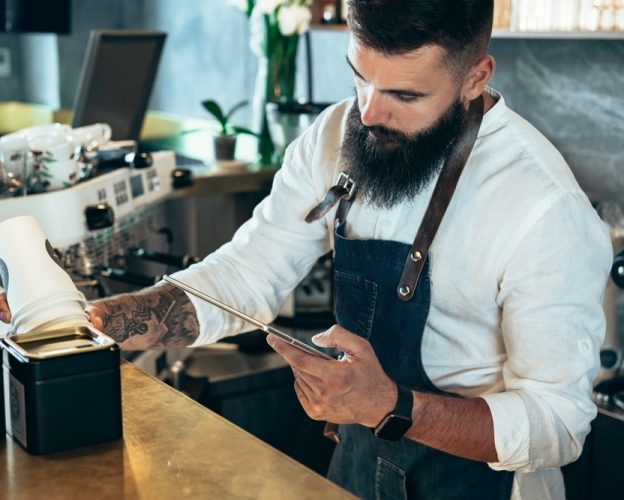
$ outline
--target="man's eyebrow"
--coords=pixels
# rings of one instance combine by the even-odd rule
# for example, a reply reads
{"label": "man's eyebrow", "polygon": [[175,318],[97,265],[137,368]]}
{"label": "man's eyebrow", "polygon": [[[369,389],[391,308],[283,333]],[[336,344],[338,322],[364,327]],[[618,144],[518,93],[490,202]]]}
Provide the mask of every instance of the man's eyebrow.
{"label": "man's eyebrow", "polygon": [[[379,89],[383,92],[388,94],[406,96],[418,98],[424,97],[429,95],[428,93],[424,92],[407,89]],[[346,62],[356,76],[362,80],[367,81],[357,70],[350,60],[348,56],[349,55],[345,55]]]}
{"label": "man's eyebrow", "polygon": [[361,79],[365,81],[367,81],[366,80],[356,69],[350,60],[347,54],[346,56],[345,54],[345,58],[348,65],[356,76]]}

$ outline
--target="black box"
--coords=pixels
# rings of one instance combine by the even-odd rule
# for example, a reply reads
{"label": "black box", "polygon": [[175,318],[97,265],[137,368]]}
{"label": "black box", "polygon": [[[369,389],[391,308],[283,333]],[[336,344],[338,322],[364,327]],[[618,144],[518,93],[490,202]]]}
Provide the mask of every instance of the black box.
{"label": "black box", "polygon": [[10,336],[2,341],[3,347],[4,397],[8,402],[6,424],[8,433],[31,454],[45,454],[95,444],[120,438],[122,433],[120,374],[120,349],[113,341],[96,330],[84,326],[60,331],[41,333],[33,332]]}

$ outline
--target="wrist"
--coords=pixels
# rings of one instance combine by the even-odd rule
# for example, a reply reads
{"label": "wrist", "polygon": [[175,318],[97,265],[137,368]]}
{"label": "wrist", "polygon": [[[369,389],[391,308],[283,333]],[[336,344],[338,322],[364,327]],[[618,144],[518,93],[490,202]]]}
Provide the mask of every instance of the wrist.
{"label": "wrist", "polygon": [[377,427],[391,411],[395,408],[398,398],[398,388],[396,383],[389,379],[387,387],[378,393],[378,398],[376,402],[374,410],[367,422],[363,422],[363,425],[373,428]]}
{"label": "wrist", "polygon": [[414,401],[413,393],[410,388],[400,385],[395,385],[397,392],[397,397],[395,405],[382,419],[376,426],[371,429],[375,436],[382,439],[393,441],[399,441],[408,432],[412,425],[412,412]]}

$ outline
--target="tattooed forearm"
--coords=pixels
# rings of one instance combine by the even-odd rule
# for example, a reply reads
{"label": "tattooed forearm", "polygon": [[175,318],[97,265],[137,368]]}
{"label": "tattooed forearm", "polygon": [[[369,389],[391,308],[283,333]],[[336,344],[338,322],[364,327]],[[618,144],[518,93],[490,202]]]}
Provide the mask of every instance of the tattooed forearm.
{"label": "tattooed forearm", "polygon": [[195,309],[185,293],[181,290],[168,284],[162,284],[136,293],[119,295],[91,303],[100,314],[102,319],[104,332],[127,349],[141,349],[175,347],[184,347],[195,341],[199,334],[199,326]]}

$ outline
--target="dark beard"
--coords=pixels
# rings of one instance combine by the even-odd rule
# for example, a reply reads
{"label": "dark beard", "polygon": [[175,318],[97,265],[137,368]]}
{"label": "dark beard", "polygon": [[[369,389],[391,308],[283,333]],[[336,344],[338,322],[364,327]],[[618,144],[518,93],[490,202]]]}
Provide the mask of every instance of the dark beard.
{"label": "dark beard", "polygon": [[341,159],[344,167],[356,184],[358,192],[368,202],[380,208],[390,208],[417,195],[427,186],[440,170],[450,149],[463,130],[463,120],[467,112],[459,99],[453,102],[439,120],[427,129],[409,136],[382,126],[365,127],[361,122],[359,106],[356,99],[347,118],[345,135],[341,147]]}

